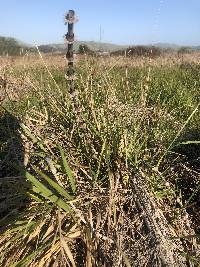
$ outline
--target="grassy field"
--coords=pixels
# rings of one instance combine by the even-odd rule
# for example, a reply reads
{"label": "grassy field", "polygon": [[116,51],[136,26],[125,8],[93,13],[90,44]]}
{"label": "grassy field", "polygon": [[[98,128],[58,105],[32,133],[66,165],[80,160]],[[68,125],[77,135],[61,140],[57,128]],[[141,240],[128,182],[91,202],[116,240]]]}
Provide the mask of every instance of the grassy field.
{"label": "grassy field", "polygon": [[41,58],[33,56],[28,58],[1,58],[0,81],[1,104],[0,109],[0,172],[1,203],[0,266],[160,266],[165,266],[150,246],[149,232],[144,229],[144,211],[138,208],[137,190],[136,183],[141,181],[154,204],[156,212],[162,215],[166,225],[168,239],[178,240],[183,250],[175,252],[185,258],[185,265],[176,266],[199,266],[200,262],[199,240],[200,232],[200,201],[199,197],[200,185],[200,115],[199,111],[200,95],[200,76],[199,53],[178,58],[174,55],[153,59],[106,58],[100,59],[84,57],[76,60],[76,96],[71,96],[68,92],[68,87],[64,77],[65,63],[62,58],[52,56]]}

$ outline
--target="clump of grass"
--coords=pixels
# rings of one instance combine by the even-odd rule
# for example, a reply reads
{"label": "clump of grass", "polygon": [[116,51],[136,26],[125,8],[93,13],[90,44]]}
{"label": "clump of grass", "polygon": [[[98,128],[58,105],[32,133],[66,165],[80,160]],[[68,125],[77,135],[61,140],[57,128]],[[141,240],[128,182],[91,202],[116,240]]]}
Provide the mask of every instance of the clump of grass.
{"label": "clump of grass", "polygon": [[[28,96],[22,96],[19,103],[5,102],[4,108],[17,117],[20,124],[20,132],[24,145],[29,147],[26,168],[14,166],[25,180],[26,205],[23,209],[12,211],[1,220],[2,226],[0,257],[0,266],[126,266],[152,264],[156,263],[148,256],[148,251],[140,256],[139,247],[143,241],[142,236],[148,235],[138,226],[142,215],[136,215],[132,184],[135,177],[142,176],[166,216],[167,220],[172,223],[176,232],[180,225],[179,221],[184,205],[184,201],[178,180],[179,172],[174,170],[174,166],[181,166],[182,156],[175,152],[174,147],[179,143],[179,138],[187,128],[198,127],[199,112],[197,107],[199,103],[199,74],[187,69],[180,69],[179,66],[150,68],[146,67],[106,68],[94,60],[89,59],[79,64],[76,85],[77,94],[75,98],[70,97],[63,75],[63,69],[51,68],[51,75],[42,67],[26,70],[31,90]],[[191,243],[184,247],[188,262],[194,260],[190,253],[194,253]],[[182,236],[184,229],[180,229],[178,236]],[[22,69],[17,75],[25,75]],[[194,188],[196,195],[198,190]]]}

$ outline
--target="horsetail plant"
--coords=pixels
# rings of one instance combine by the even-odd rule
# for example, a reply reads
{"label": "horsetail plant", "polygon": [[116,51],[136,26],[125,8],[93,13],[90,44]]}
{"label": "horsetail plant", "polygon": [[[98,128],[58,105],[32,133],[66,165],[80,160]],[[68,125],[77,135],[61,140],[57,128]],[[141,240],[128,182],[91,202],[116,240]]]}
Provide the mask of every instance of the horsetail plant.
{"label": "horsetail plant", "polygon": [[68,61],[68,69],[66,75],[66,79],[68,80],[69,84],[69,90],[70,94],[74,95],[74,82],[75,78],[74,61],[74,53],[73,49],[74,39],[74,24],[77,20],[74,10],[69,10],[65,17],[65,24],[69,25],[68,26],[68,31],[66,35],[65,34],[65,39],[68,44],[68,47],[66,57]]}

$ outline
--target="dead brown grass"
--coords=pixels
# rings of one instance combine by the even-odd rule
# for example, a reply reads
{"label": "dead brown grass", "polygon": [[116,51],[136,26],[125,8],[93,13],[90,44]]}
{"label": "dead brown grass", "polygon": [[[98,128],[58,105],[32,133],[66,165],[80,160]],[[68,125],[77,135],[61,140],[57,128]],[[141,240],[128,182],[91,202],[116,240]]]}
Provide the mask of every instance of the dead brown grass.
{"label": "dead brown grass", "polygon": [[[118,56],[120,57],[99,57],[98,59],[101,64],[108,66],[106,67],[119,66],[140,67],[146,66],[147,62],[151,66],[166,66],[166,65],[170,66],[184,64],[200,64],[200,52],[196,52],[185,54],[181,56],[174,52],[172,53],[167,53],[159,57],[153,58],[155,59],[150,59],[146,57],[131,57],[133,58]],[[24,56],[15,56],[17,57],[9,56],[0,56],[0,73],[4,68],[13,67],[25,67],[41,65],[42,64],[40,56],[37,54],[33,54],[29,53]],[[49,66],[62,67],[63,69],[66,65],[65,56],[56,54],[42,54],[44,60],[48,67]],[[84,56],[75,55],[75,61],[79,61],[86,58]]]}

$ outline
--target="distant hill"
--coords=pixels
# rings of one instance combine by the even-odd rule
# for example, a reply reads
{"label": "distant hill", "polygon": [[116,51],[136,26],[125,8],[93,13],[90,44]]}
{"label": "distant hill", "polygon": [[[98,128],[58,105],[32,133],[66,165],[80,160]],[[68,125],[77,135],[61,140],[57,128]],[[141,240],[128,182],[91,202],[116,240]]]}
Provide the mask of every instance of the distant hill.
{"label": "distant hill", "polygon": [[[125,48],[127,48],[127,46],[118,45],[109,43],[102,43],[91,41],[76,41],[74,44],[74,50],[77,52],[80,45],[84,44],[88,46],[91,50],[95,51],[99,51],[99,50],[107,52],[110,52]],[[67,45],[65,44],[49,44],[45,45],[40,45],[39,48],[41,52],[50,52],[65,53]]]}
{"label": "distant hill", "polygon": [[156,47],[157,47],[165,49],[170,49],[168,48],[175,50],[177,50],[181,48],[182,47],[186,47],[191,50],[196,50],[194,51],[200,50],[200,46],[182,46],[174,44],[168,43],[157,43],[153,45]]}
{"label": "distant hill", "polygon": [[[23,42],[14,38],[0,36],[0,55],[18,55],[23,54],[28,51],[32,52],[36,52],[36,49],[31,45]],[[124,45],[120,45],[109,43],[103,43],[91,41],[76,41],[74,44],[74,50],[77,52],[80,45],[84,44],[88,46],[91,50],[96,51],[113,52],[121,50],[124,50],[132,46]],[[44,53],[57,53],[62,54],[66,53],[67,45],[65,44],[48,44],[44,45],[39,45],[39,50]],[[164,49],[170,49],[177,50],[181,48],[181,46],[175,44],[165,43],[157,43],[153,46],[158,47]],[[194,47],[190,47],[190,49],[195,50],[200,50],[200,46],[192,46]]]}
{"label": "distant hill", "polygon": [[[122,45],[118,45],[110,43],[102,43],[91,41],[76,41],[74,44],[74,50],[77,52],[80,44],[81,45],[84,44],[88,46],[91,50],[95,51],[114,52],[120,50],[124,50],[128,48],[129,47],[133,47],[135,46]],[[65,53],[67,45],[65,44],[49,44],[45,45],[40,45],[39,47],[40,51],[45,53],[49,52],[58,53]],[[153,46],[156,47],[163,49],[166,49],[179,50],[182,46],[170,43],[155,43]],[[194,50],[200,50],[200,46],[192,46],[187,48]],[[150,47],[152,46],[152,45],[146,45]]]}
{"label": "distant hill", "polygon": [[[32,46],[14,38],[0,36],[0,55],[19,55],[19,54],[27,51],[36,52],[36,49]],[[102,43],[91,41],[76,41],[74,44],[74,49],[77,53],[80,45],[83,44],[87,45],[91,50],[96,51],[100,50],[103,51],[110,52],[125,48],[128,46],[123,46],[114,44],[106,43]],[[50,52],[57,53],[66,53],[67,45],[65,44],[47,44],[45,45],[41,45],[39,46],[39,50],[44,53],[52,53]]]}
{"label": "distant hill", "polygon": [[154,47],[158,47],[164,49],[172,49],[176,50],[180,48],[181,46],[175,44],[169,43],[156,43],[152,45],[156,46]]}

